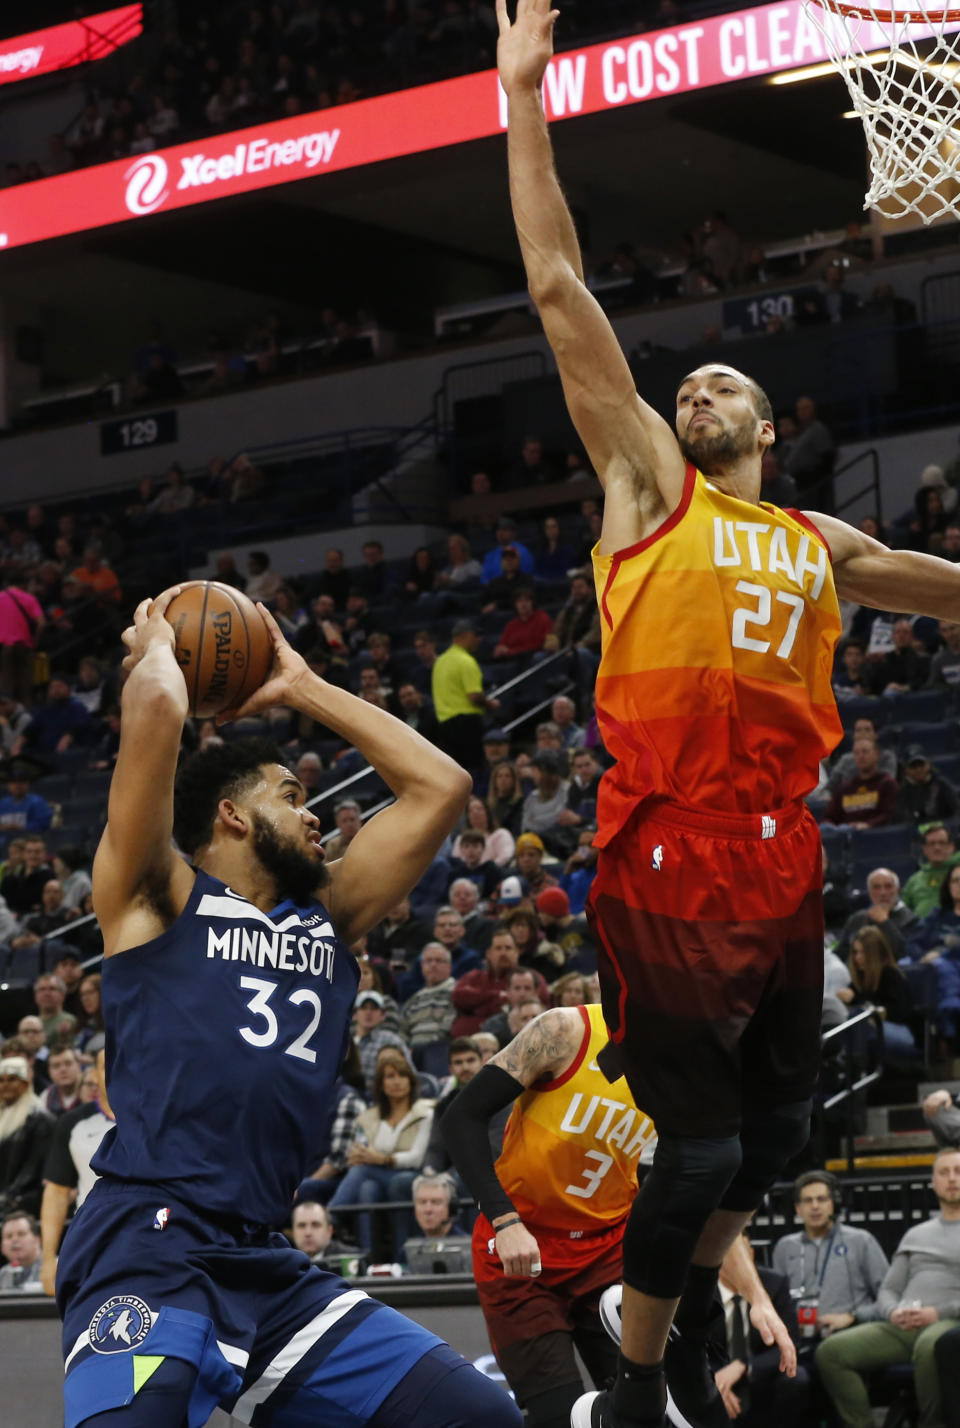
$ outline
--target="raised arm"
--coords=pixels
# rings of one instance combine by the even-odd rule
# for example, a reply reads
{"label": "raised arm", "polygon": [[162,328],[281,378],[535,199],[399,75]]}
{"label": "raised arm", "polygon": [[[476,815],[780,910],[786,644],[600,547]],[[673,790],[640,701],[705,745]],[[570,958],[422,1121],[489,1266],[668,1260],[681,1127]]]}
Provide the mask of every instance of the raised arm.
{"label": "raised arm", "polygon": [[579,1052],[587,1029],[577,1008],[553,1008],[535,1018],[460,1091],[441,1120],[441,1132],[452,1161],[479,1206],[495,1229],[497,1251],[507,1275],[530,1276],[540,1273],[540,1252],[534,1236],[526,1229],[497,1176],[488,1134],[489,1121],[526,1090],[545,1077],[555,1078],[565,1072]]}
{"label": "raised arm", "polygon": [[905,550],[892,550],[836,517],[810,512],[809,517],[822,533],[830,547],[838,597],[877,609],[924,615],[953,622],[960,620],[960,568],[936,556]]}
{"label": "raised arm", "polygon": [[242,708],[220,718],[256,713],[275,704],[282,704],[321,723],[353,744],[389,786],[397,801],[366,823],[341,858],[329,866],[330,886],[323,896],[342,938],[351,944],[383,918],[386,912],[413,889],[461,814],[473,784],[468,772],[396,717],[314,675],[299,654],[291,648],[269,611],[259,605],[274,642],[275,664],[268,681]]}
{"label": "raised arm", "polygon": [[189,707],[186,686],[174,654],[174,631],[163,615],[178,586],[155,600],[143,600],[123,638],[129,652],[123,663],[129,674],[122,696],[120,745],[109,793],[107,824],[98,847],[93,868],[93,900],[108,957],[155,935],[183,909],[195,876],[172,847],[173,791],[182,731]]}
{"label": "raised arm", "polygon": [[680,501],[685,465],[674,433],[660,415],[638,397],[631,372],[609,321],[585,285],[576,231],[558,180],[541,95],[543,75],[553,52],[553,28],[559,12],[550,9],[549,0],[517,0],[516,21],[510,24],[506,0],[496,0],[499,26],[498,66],[509,107],[508,144],[511,201],[529,287],[557,362],[570,414],[606,492],[604,542],[611,547],[635,540],[652,520],[673,510]]}

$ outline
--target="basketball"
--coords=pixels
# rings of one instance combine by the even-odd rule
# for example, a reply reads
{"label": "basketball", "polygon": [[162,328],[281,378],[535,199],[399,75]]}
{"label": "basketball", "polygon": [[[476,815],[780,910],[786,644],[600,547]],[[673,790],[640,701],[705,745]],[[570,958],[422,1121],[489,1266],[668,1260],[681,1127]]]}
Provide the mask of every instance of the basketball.
{"label": "basketball", "polygon": [[246,700],[265,680],[273,660],[273,646],[267,626],[255,605],[238,589],[210,580],[185,582],[166,610],[166,618],[175,630],[175,653],[187,685],[190,715],[201,717],[211,717]]}

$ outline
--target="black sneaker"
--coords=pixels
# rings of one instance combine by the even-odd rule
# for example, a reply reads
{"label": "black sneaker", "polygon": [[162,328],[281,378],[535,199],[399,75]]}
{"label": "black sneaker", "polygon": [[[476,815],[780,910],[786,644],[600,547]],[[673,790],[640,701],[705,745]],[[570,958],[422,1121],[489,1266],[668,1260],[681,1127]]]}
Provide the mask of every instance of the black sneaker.
{"label": "black sneaker", "polygon": [[668,1420],[678,1428],[729,1428],[729,1418],[721,1396],[716,1386],[705,1343],[682,1334],[673,1326],[671,1330],[664,1356],[664,1367],[668,1390]]}
{"label": "black sneaker", "polygon": [[[675,1428],[728,1428],[729,1420],[722,1398],[716,1387],[704,1345],[681,1334],[675,1326],[671,1328],[664,1359],[664,1366],[667,1385],[667,1422]],[[622,1285],[613,1285],[601,1295],[599,1310],[602,1324],[611,1339],[619,1345],[622,1337],[621,1317]],[[582,1419],[584,1428],[589,1428],[590,1419]],[[582,1428],[578,1422],[573,1428]]]}
{"label": "black sneaker", "polygon": [[[626,1419],[614,1414],[611,1405],[611,1393],[607,1391],[590,1391],[581,1396],[572,1407],[570,1423],[572,1428],[634,1428],[640,1420]],[[670,1428],[669,1419],[663,1418],[661,1428]],[[653,1425],[645,1425],[645,1428],[653,1428]]]}

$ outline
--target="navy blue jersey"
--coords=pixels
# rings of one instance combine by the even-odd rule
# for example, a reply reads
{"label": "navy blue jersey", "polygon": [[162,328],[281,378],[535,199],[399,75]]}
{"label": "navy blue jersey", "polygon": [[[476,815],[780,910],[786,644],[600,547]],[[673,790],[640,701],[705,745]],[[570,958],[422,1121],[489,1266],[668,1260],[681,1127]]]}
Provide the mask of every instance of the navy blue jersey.
{"label": "navy blue jersey", "polygon": [[171,1194],[206,1210],[265,1225],[284,1222],[307,1162],[346,1044],[359,975],[356,960],[334,931],[327,911],[318,900],[300,908],[287,899],[267,914],[212,876],[200,871],[182,915],[159,937],[104,961],[102,998],[106,1035],[108,1092],[118,1125],[105,1138],[92,1163],[99,1175],[169,1187]]}

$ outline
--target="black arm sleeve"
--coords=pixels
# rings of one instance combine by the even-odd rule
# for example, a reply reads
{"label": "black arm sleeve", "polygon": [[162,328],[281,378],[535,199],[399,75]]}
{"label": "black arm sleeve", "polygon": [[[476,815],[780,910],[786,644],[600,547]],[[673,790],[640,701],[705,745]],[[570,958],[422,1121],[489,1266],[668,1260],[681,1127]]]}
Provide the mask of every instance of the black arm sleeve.
{"label": "black arm sleeve", "polygon": [[498,1181],[488,1135],[488,1122],[493,1115],[516,1099],[526,1089],[521,1083],[497,1066],[487,1065],[459,1092],[441,1120],[441,1132],[453,1163],[485,1216],[490,1220],[514,1211],[514,1206]]}

